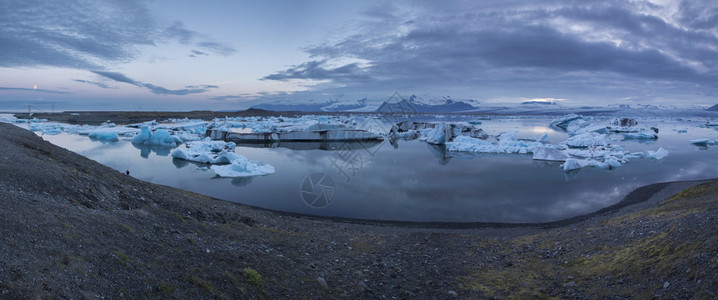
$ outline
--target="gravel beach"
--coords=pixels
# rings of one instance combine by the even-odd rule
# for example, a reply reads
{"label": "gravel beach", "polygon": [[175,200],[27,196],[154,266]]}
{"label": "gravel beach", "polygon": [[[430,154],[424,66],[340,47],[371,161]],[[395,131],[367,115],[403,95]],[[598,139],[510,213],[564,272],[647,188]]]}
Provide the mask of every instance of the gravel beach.
{"label": "gravel beach", "polygon": [[475,224],[462,228],[434,225],[349,221],[279,213],[228,202],[174,188],[144,182],[49,143],[33,133],[9,124],[0,124],[0,298],[218,298],[222,299],[331,298],[550,298],[718,298],[718,181],[660,183],[635,190],[621,204],[587,216],[555,223],[508,226],[497,224]]}

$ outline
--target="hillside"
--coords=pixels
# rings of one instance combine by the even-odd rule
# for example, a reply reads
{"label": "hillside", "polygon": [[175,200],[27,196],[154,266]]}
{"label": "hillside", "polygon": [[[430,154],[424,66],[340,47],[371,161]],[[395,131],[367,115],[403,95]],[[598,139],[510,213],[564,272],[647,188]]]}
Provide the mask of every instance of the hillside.
{"label": "hillside", "polygon": [[641,188],[627,197],[628,206],[574,222],[512,226],[489,224],[467,229],[428,228],[415,224],[354,222],[281,214],[218,200],[182,190],[143,182],[49,143],[26,130],[0,122],[0,251],[0,298],[161,298],[166,297],[189,298],[439,298],[534,297],[613,298],[618,297],[715,298],[718,293],[718,181],[659,184]]}

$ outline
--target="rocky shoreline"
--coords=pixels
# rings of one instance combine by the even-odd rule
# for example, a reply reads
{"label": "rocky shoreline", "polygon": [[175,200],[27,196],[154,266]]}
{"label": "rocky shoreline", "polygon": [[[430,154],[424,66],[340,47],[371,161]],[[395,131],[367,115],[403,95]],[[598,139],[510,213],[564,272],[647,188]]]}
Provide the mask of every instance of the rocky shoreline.
{"label": "rocky shoreline", "polygon": [[232,203],[165,186],[140,181],[49,143],[29,131],[7,124],[0,124],[0,220],[0,298],[259,298],[503,298],[507,297],[616,298],[714,298],[718,296],[718,181],[665,183],[637,189],[619,206],[577,219],[553,224],[524,224],[520,226],[442,226],[350,221],[284,214]]}

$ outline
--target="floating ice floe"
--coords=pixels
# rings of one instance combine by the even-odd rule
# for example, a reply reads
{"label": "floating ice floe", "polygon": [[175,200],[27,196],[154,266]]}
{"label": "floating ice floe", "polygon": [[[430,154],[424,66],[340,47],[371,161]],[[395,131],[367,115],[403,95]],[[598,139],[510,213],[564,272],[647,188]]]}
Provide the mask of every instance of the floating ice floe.
{"label": "floating ice floe", "polygon": [[94,139],[106,141],[117,141],[119,140],[119,136],[117,132],[115,131],[111,131],[99,129],[91,131],[88,133],[89,138]]}
{"label": "floating ice floe", "polygon": [[452,141],[459,136],[464,136],[481,139],[486,139],[489,135],[480,128],[477,128],[471,125],[452,123],[442,123],[444,122],[436,124],[424,123],[415,123],[414,128],[419,129],[420,136],[419,139],[424,140],[428,143],[440,145]]}
{"label": "floating ice floe", "polygon": [[538,147],[544,147],[544,144],[537,142],[529,142],[517,140],[514,132],[509,132],[501,135],[498,142],[492,142],[466,136],[458,136],[451,142],[447,142],[446,145],[448,151],[485,153],[518,153],[520,154],[531,153]]}
{"label": "floating ice floe", "polygon": [[141,127],[141,132],[132,139],[132,143],[144,145],[160,146],[165,147],[175,147],[183,142],[179,137],[171,135],[168,130],[162,129],[158,129],[153,134],[147,125]]}
{"label": "floating ice floe", "polygon": [[535,147],[533,150],[533,158],[531,159],[537,160],[554,161],[558,161],[563,162],[570,158],[570,156],[556,147],[548,147],[542,146],[540,147]]}
{"label": "floating ice floe", "polygon": [[608,156],[601,161],[594,159],[567,159],[561,166],[564,171],[569,171],[583,168],[588,167],[594,167],[604,169],[608,169],[617,168],[621,166],[621,162],[617,158]]}
{"label": "floating ice floe", "polygon": [[624,139],[647,140],[653,140],[658,138],[657,134],[655,132],[651,131],[639,131],[641,132],[623,133],[622,134]]}
{"label": "floating ice floe", "polygon": [[14,123],[40,123],[49,121],[46,119],[42,119],[35,118],[31,119],[15,119]]}
{"label": "floating ice floe", "polygon": [[237,155],[239,157],[232,161],[232,163],[227,165],[213,165],[209,168],[221,177],[245,177],[266,175],[274,173],[275,171],[274,167],[270,165],[258,162],[250,161],[245,156]]}
{"label": "floating ice floe", "polygon": [[705,139],[694,139],[690,141],[692,144],[700,146],[716,145],[718,144],[718,140],[707,139],[703,138]]}
{"label": "floating ice floe", "polygon": [[546,143],[550,142],[549,141],[549,138],[548,133],[543,133],[541,136],[536,139],[537,142]]}
{"label": "floating ice floe", "polygon": [[255,176],[271,174],[275,171],[273,166],[254,161],[250,161],[245,157],[234,152],[235,144],[231,142],[205,140],[201,141],[187,142],[185,148],[178,148],[173,151],[171,155],[175,158],[202,163],[217,164],[226,164],[224,165],[214,165],[210,167],[219,177],[238,177]]}
{"label": "floating ice floe", "polygon": [[59,134],[64,131],[64,126],[60,124],[56,123],[50,123],[40,122],[38,123],[30,123],[28,128],[32,131],[37,132],[41,132],[44,134],[51,135],[55,135]]}
{"label": "floating ice floe", "polygon": [[235,143],[231,142],[205,140],[203,141],[197,141],[187,142],[184,147],[177,148],[171,153],[172,157],[180,159],[202,163],[218,164],[219,163],[230,163],[239,156],[234,151],[235,147]]}
{"label": "floating ice floe", "polygon": [[660,160],[666,157],[669,153],[668,151],[661,147],[656,151],[647,151],[646,157],[653,159]]}
{"label": "floating ice floe", "polygon": [[0,114],[0,122],[13,123],[17,123],[17,118],[12,114]]}
{"label": "floating ice floe", "polygon": [[432,144],[444,144],[449,141],[452,137],[452,133],[451,126],[446,123],[441,123],[426,133],[426,142]]}
{"label": "floating ice floe", "polygon": [[564,143],[566,146],[574,148],[586,148],[600,146],[604,146],[608,145],[608,139],[606,135],[593,132],[589,132],[569,137]]}
{"label": "floating ice floe", "polygon": [[557,127],[565,130],[569,125],[572,122],[580,119],[581,120],[585,121],[580,115],[574,114],[570,114],[555,119],[551,121],[549,125],[553,127]]}
{"label": "floating ice floe", "polygon": [[[212,139],[225,140],[241,143],[257,143],[286,141],[309,142],[352,141],[381,140],[382,135],[362,129],[357,129],[355,120],[323,116],[318,117],[310,116],[303,116],[298,118],[280,118],[272,117],[255,119],[252,121],[240,118],[233,118],[215,119],[213,123],[207,126],[209,135]],[[248,129],[252,132],[232,132],[229,128],[235,127],[235,126]],[[235,122],[245,122],[240,124],[231,125]]]}
{"label": "floating ice floe", "polygon": [[591,125],[586,119],[579,115],[575,114],[571,114],[556,119],[550,122],[549,126],[559,128],[564,130],[571,136],[584,134],[593,132],[598,133],[604,134],[608,133],[608,128],[605,126],[595,125]]}

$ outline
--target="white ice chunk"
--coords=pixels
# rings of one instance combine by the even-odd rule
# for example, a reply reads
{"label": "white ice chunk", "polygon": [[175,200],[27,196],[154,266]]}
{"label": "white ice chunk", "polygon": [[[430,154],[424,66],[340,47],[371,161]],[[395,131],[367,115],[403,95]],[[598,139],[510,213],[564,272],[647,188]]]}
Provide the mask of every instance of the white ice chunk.
{"label": "white ice chunk", "polygon": [[119,136],[117,132],[118,131],[110,130],[97,129],[89,132],[89,137],[93,139],[108,141],[117,141],[119,140]]}
{"label": "white ice chunk", "polygon": [[426,133],[426,142],[433,144],[444,144],[449,141],[452,136],[452,131],[450,125],[445,123],[441,123]]}
{"label": "white ice chunk", "polygon": [[621,163],[617,159],[613,157],[608,157],[601,161],[593,159],[570,159],[566,160],[564,164],[561,165],[564,171],[569,171],[582,168],[589,167],[594,167],[604,169],[610,169],[620,167]]}
{"label": "white ice chunk", "polygon": [[541,136],[536,139],[537,142],[546,143],[550,142],[549,141],[549,138],[548,133],[543,133]]}
{"label": "white ice chunk", "polygon": [[535,142],[528,142],[516,140],[515,134],[513,132],[502,134],[499,143],[494,143],[466,136],[458,136],[451,142],[446,143],[447,150],[450,151],[465,152],[488,153],[532,153],[535,148],[545,146],[541,143]]}
{"label": "white ice chunk", "polygon": [[248,160],[245,156],[237,155],[238,157],[231,162],[233,163],[226,165],[214,165],[210,167],[219,177],[244,177],[265,175],[274,173],[275,171],[274,167],[270,165]]}
{"label": "white ice chunk", "polygon": [[668,151],[661,147],[656,151],[648,151],[646,156],[653,159],[660,160],[666,157],[669,153]]}
{"label": "white ice chunk", "polygon": [[590,126],[589,122],[582,118],[578,118],[578,119],[573,120],[568,123],[565,129],[568,134],[573,135],[584,133],[586,133],[582,130]]}
{"label": "white ice chunk", "polygon": [[536,147],[533,151],[533,159],[536,160],[555,161],[559,161],[563,162],[569,159],[569,155],[553,147]]}
{"label": "white ice chunk", "polygon": [[550,126],[553,126],[561,128],[566,129],[569,123],[575,120],[583,118],[579,115],[575,114],[570,114],[555,119],[550,122]]}
{"label": "white ice chunk", "polygon": [[696,139],[689,141],[693,144],[701,146],[714,145],[718,144],[718,140],[713,140],[704,138],[702,139]]}
{"label": "white ice chunk", "polygon": [[216,164],[219,163],[230,163],[240,156],[233,152],[236,146],[234,142],[226,142],[222,141],[205,139],[206,140],[187,142],[185,148],[178,148],[173,151],[171,155],[175,158],[204,163]]}
{"label": "white ice chunk", "polygon": [[567,146],[574,148],[583,148],[600,146],[604,146],[608,145],[608,140],[606,135],[592,132],[576,135],[569,138],[564,142]]}
{"label": "white ice chunk", "polygon": [[168,131],[163,129],[159,129],[154,133],[151,132],[148,125],[143,125],[140,133],[132,139],[132,143],[145,145],[149,145],[165,147],[175,147],[183,142],[179,137],[171,135]]}
{"label": "white ice chunk", "polygon": [[641,132],[623,133],[622,134],[625,140],[626,139],[648,140],[657,139],[658,137],[656,133],[652,131],[639,131]]}

